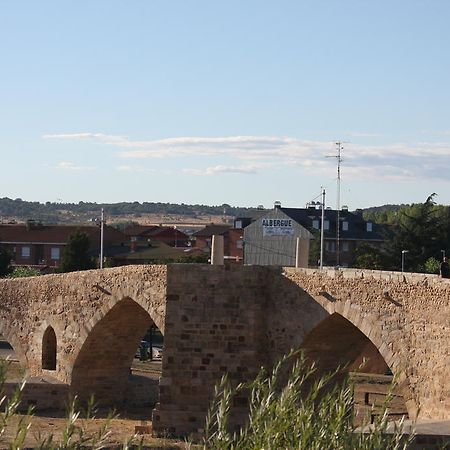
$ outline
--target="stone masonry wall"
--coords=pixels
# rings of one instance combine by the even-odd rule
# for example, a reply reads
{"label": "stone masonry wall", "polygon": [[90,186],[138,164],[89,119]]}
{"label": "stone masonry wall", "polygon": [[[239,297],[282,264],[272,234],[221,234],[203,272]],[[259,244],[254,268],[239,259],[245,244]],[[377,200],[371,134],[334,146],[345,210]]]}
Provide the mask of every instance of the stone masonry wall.
{"label": "stone masonry wall", "polygon": [[[393,272],[346,270],[336,271],[332,270],[323,272],[309,269],[292,270],[286,269],[285,277],[300,287],[302,292],[300,298],[307,296],[323,308],[330,314],[339,313],[362,331],[375,345],[393,372],[400,377],[408,412],[412,417],[419,408],[421,418],[449,419],[450,413],[450,280],[441,279],[437,276],[418,274],[404,274]],[[291,307],[291,320],[287,320],[289,307],[283,304],[285,329],[285,334],[293,335],[299,326]],[[308,327],[320,321],[320,317]]]}
{"label": "stone masonry wall", "polygon": [[[89,354],[88,348],[103,349],[95,340],[103,336],[113,336],[115,328],[132,329],[132,317],[136,312],[153,320],[165,336],[162,377],[160,387],[160,400],[154,413],[154,430],[162,433],[166,431],[176,434],[199,432],[204,428],[206,414],[216,382],[227,372],[234,383],[252,379],[262,365],[269,366],[292,348],[301,346],[321,323],[331,315],[338,314],[347,320],[333,323],[350,323],[372,342],[392,371],[400,377],[402,391],[410,416],[419,408],[422,418],[450,419],[450,281],[435,276],[352,270],[328,271],[284,269],[253,266],[233,267],[179,264],[167,266],[134,266],[13,280],[0,280],[0,329],[15,350],[19,359],[31,375],[52,375],[62,383],[71,384],[74,366],[80,354]],[[42,337],[49,325],[54,328],[57,340],[57,366],[55,371],[41,371]],[[237,399],[235,420],[242,420],[246,399]],[[121,353],[99,351],[99,358],[113,358]],[[125,311],[127,326],[121,326],[119,311]],[[137,305],[123,299],[132,299]],[[116,322],[108,323],[112,316]]]}
{"label": "stone masonry wall", "polygon": [[[153,414],[153,429],[162,434],[166,432],[178,435],[194,432],[201,433],[205,426],[205,419],[208,408],[213,397],[214,387],[227,372],[233,383],[253,379],[261,366],[266,365],[264,308],[266,295],[264,291],[266,269],[259,267],[247,267],[201,266],[196,267],[194,273],[191,267],[179,265],[168,267],[168,285],[163,367],[163,374],[160,384],[160,401]],[[239,417],[239,408],[235,410]]]}
{"label": "stone masonry wall", "polygon": [[[71,372],[77,356],[91,331],[116,303],[129,296],[145,309],[161,331],[164,331],[166,283],[166,266],[128,266],[112,269],[96,270],[18,279],[8,279],[0,280],[0,329],[13,347],[22,365],[28,368],[28,375],[50,375],[65,383],[71,383]],[[48,326],[53,327],[57,338],[57,364],[56,371],[43,371],[41,367],[42,349],[42,337]]]}

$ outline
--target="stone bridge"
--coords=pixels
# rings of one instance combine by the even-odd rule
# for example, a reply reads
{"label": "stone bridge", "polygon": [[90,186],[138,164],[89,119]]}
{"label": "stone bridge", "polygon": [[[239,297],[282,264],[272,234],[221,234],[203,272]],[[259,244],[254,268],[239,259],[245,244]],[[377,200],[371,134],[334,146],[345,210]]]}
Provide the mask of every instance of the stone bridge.
{"label": "stone bridge", "polygon": [[354,270],[328,271],[284,269],[255,266],[234,267],[180,264],[165,266],[133,266],[12,280],[0,280],[0,330],[13,347],[29,376],[50,376],[84,399],[93,393],[99,403],[120,405],[126,402],[130,376],[130,368],[136,348],[149,326],[154,323],[164,333],[164,347],[158,404],[153,411],[153,429],[178,434],[201,431],[215,384],[226,371],[235,382],[252,379],[261,366],[270,366],[291,348],[302,347],[307,355],[318,363],[319,372],[346,365],[348,371],[357,368],[365,357],[369,359],[364,371],[379,374],[391,372],[398,375],[405,404],[410,416],[438,419],[450,419],[450,281],[427,275]]}

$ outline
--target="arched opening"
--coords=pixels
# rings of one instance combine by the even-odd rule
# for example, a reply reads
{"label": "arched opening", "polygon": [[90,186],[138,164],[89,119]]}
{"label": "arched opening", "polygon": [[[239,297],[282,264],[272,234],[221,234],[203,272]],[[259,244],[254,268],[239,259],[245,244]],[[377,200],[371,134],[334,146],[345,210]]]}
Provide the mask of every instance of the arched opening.
{"label": "arched opening", "polygon": [[[159,343],[160,339],[156,339],[155,325],[148,312],[130,298],[125,298],[120,301],[93,327],[79,352],[74,365],[71,378],[71,389],[83,402],[93,396],[97,404],[101,406],[113,406],[120,409],[156,403],[161,364],[160,353],[156,352],[157,345],[151,356],[149,352],[150,344],[149,337],[154,340],[151,344]],[[149,367],[152,355],[159,367],[159,372],[153,366]],[[150,337],[147,333],[152,329]]]}
{"label": "arched opening", "polygon": [[[371,414],[370,418],[372,422],[378,410],[381,410],[391,386],[393,376],[390,368],[376,347],[367,336],[349,321],[339,314],[334,313],[319,324],[307,335],[301,346],[306,357],[315,363],[317,368],[316,377],[339,370],[336,375],[336,382],[342,381],[343,378],[349,375],[354,385],[354,399],[356,422],[361,423],[367,419],[367,415]],[[389,414],[393,420],[398,419],[407,415],[406,406],[399,387],[394,390],[389,409]],[[375,412],[371,409],[375,408]]]}
{"label": "arched opening", "polygon": [[20,362],[18,356],[15,351],[12,344],[8,339],[6,335],[0,330],[0,363],[3,369],[2,375],[4,379],[0,381],[7,382],[19,382],[24,378],[26,373],[25,368]]}
{"label": "arched opening", "polygon": [[42,369],[56,371],[57,353],[57,341],[55,331],[50,325],[45,331],[43,336],[42,343]]}

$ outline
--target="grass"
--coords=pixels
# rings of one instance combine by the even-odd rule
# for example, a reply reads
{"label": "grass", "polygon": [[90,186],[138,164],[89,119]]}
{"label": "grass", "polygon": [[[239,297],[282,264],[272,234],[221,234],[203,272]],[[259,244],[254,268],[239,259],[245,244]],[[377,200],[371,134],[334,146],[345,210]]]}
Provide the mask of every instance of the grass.
{"label": "grass", "polygon": [[[51,450],[55,449],[150,448],[171,449],[258,450],[280,450],[284,449],[317,450],[405,450],[413,437],[402,435],[402,423],[397,426],[393,433],[387,433],[389,396],[383,412],[377,416],[374,424],[363,429],[354,426],[353,387],[348,381],[338,386],[334,386],[334,373],[317,378],[314,365],[308,365],[301,354],[291,353],[281,360],[270,373],[263,369],[252,383],[232,385],[226,375],[216,387],[216,394],[207,417],[204,438],[199,446],[167,439],[144,438],[131,433],[121,443],[113,432],[117,417],[112,413],[105,420],[95,421],[95,409],[91,406],[81,413],[76,401],[72,402],[61,427],[57,430],[40,432],[32,429],[33,422],[32,409],[25,416],[17,413],[24,384],[22,383],[10,399],[3,397],[3,386],[8,367],[0,364],[0,443],[11,449],[34,448]],[[236,432],[231,431],[233,405],[237,397],[248,397],[249,411],[247,423]]]}
{"label": "grass", "polygon": [[[308,365],[302,355],[297,358],[291,369],[286,384],[282,383],[284,369],[290,359],[297,356],[292,353],[278,363],[271,373],[262,370],[253,382],[232,387],[227,377],[223,377],[216,389],[216,395],[208,415],[203,448],[221,450],[293,449],[304,450],[388,450],[402,450],[407,448],[412,438],[403,435],[401,422],[392,433],[387,433],[388,419],[388,403],[372,425],[363,432],[353,425],[353,387],[347,382],[338,386],[333,386],[334,373],[314,380],[315,370],[314,365]],[[237,432],[230,432],[233,400],[244,392],[248,392],[250,413],[247,425]]]}

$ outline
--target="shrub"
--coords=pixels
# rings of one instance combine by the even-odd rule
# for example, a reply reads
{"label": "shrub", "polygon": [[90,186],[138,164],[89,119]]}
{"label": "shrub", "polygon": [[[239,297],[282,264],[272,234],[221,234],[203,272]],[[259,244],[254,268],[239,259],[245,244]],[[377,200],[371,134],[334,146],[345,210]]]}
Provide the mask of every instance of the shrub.
{"label": "shrub", "polygon": [[[216,389],[216,394],[208,415],[206,427],[206,435],[203,442],[203,449],[231,450],[284,449],[319,450],[330,449],[398,450],[407,448],[411,438],[402,437],[402,426],[397,427],[392,435],[386,433],[388,424],[387,405],[374,424],[363,432],[353,425],[353,398],[352,387],[348,382],[336,387],[332,387],[334,373],[313,381],[314,367],[306,365],[303,355],[294,363],[284,387],[280,387],[282,367],[291,355],[280,362],[270,374],[262,370],[253,382],[232,388],[227,377],[223,377]],[[230,413],[234,398],[249,390],[249,421],[238,433],[231,433],[229,429]]]}
{"label": "shrub", "polygon": [[10,272],[9,278],[19,278],[24,277],[37,276],[41,275],[41,273],[38,269],[30,267],[15,267],[11,273]]}
{"label": "shrub", "polygon": [[423,266],[419,266],[419,271],[422,272],[433,274],[439,274],[440,268],[440,263],[436,258],[432,257],[429,257],[425,262]]}

